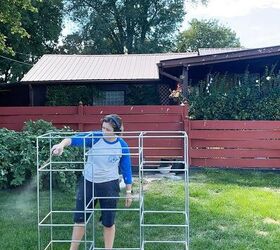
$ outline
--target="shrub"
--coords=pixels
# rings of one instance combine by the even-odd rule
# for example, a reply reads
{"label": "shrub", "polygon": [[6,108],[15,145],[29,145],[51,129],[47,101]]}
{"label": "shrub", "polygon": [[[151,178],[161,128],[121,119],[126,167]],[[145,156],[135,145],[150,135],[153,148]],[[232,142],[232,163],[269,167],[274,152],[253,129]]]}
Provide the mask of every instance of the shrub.
{"label": "shrub", "polygon": [[126,105],[159,105],[160,103],[158,90],[156,85],[146,84],[147,85],[135,84],[129,84],[127,88],[126,95]]}
{"label": "shrub", "polygon": [[[0,129],[0,189],[13,188],[22,185],[31,179],[36,173],[37,158],[36,151],[36,137],[51,131],[54,132],[62,131],[60,132],[72,131],[66,127],[63,129],[59,130],[50,123],[43,120],[39,120],[37,121],[27,121],[22,132],[16,132],[12,130],[4,129]],[[58,171],[53,173],[53,188],[58,188],[62,190],[74,191],[77,177],[76,172],[68,172]],[[68,148],[60,159],[65,162],[69,158],[73,161],[81,158],[82,150],[75,148]],[[40,156],[41,162],[38,164],[42,164],[42,159],[48,159],[50,155],[49,149],[50,145],[48,140],[40,142]],[[40,188],[49,188],[49,174],[46,172],[41,174],[40,179]],[[78,168],[73,164],[69,164],[66,168]],[[66,165],[57,165],[56,168],[65,169]]]}
{"label": "shrub", "polygon": [[47,101],[46,105],[53,106],[66,106],[77,105],[81,102],[84,104],[88,105],[92,105],[93,101],[93,97],[98,98],[102,97],[100,92],[95,86],[91,85],[84,86],[82,85],[73,85],[69,86],[63,85],[57,85],[53,86],[48,86],[47,89]]}
{"label": "shrub", "polygon": [[264,74],[261,78],[258,74],[250,74],[247,70],[243,75],[235,76],[225,74],[221,75],[217,74],[209,81],[201,81],[198,86],[195,87],[191,90],[188,101],[190,106],[189,116],[193,119],[201,119],[240,120],[280,120],[280,114],[279,108],[280,98],[280,74],[274,74],[274,65],[270,71],[267,67]]}
{"label": "shrub", "polygon": [[15,132],[15,131],[2,128],[0,131],[0,189],[7,188],[12,186],[16,186],[22,183],[25,178],[24,169],[16,169],[20,162],[20,152],[21,146],[20,137],[19,133]]}

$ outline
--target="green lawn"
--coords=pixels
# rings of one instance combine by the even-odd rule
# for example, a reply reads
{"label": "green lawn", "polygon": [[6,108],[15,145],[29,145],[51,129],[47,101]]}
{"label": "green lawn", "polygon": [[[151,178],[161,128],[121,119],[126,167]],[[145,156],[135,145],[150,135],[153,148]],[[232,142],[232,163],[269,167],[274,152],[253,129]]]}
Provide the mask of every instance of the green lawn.
{"label": "green lawn", "polygon": [[[197,169],[190,172],[190,249],[217,250],[250,249],[276,250],[280,249],[280,172],[266,172],[243,170],[231,170]],[[1,237],[0,249],[37,249],[37,220],[36,189],[33,182],[23,188],[9,191],[0,191],[0,233]],[[145,209],[183,209],[182,200],[184,193],[182,181],[172,181],[164,179],[164,180],[146,183]],[[139,213],[119,211],[117,217],[117,230],[115,247],[137,247],[139,243]],[[152,228],[146,230],[146,240],[160,240],[181,239],[184,235],[183,229],[165,228]],[[54,209],[61,210],[73,210],[75,199],[75,194],[55,192],[53,196]],[[145,217],[145,223],[153,223],[182,224],[183,219],[181,215],[172,216],[159,214]],[[71,227],[65,228],[53,228],[53,237],[57,239],[69,239],[71,235]],[[150,250],[161,249],[185,249],[180,245],[147,244],[145,249]],[[72,213],[53,215],[53,222],[62,223],[71,223]],[[102,227],[96,222],[95,227],[98,247],[102,247]],[[49,193],[41,192],[42,214],[47,210]],[[48,228],[42,231],[44,244],[50,235]],[[68,249],[68,244],[54,244],[54,249]],[[88,227],[88,236],[92,231],[92,221]],[[135,201],[134,205],[135,209],[139,202]],[[120,201],[120,207],[123,207],[123,201]],[[94,220],[98,220],[98,214]]]}

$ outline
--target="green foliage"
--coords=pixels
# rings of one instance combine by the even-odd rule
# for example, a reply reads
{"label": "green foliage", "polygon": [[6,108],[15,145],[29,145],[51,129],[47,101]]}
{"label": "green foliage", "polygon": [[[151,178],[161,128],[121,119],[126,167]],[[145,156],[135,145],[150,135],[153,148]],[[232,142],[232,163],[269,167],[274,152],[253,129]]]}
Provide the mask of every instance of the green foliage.
{"label": "green foliage", "polygon": [[1,129],[0,130],[0,164],[0,189],[9,187],[14,174],[15,167],[17,166],[19,161],[20,161],[19,156],[17,153],[18,152],[20,148],[20,144],[18,139],[19,137],[17,132],[13,131],[9,131],[8,129],[3,128]]}
{"label": "green foliage", "polygon": [[236,120],[280,120],[280,114],[279,108],[280,100],[280,75],[266,68],[265,73],[262,77],[250,74],[247,70],[242,76],[218,75],[214,76],[209,82],[201,81],[198,86],[194,87],[189,95],[190,113],[190,117],[193,119],[205,119]]}
{"label": "green foliage", "polygon": [[[184,0],[162,0],[158,1],[142,0],[121,1],[105,0],[88,1],[80,0],[67,0],[67,6],[71,14],[70,18],[78,23],[80,29],[78,32],[67,37],[65,49],[68,51],[75,51],[75,47],[79,48],[79,41],[83,41],[84,46],[82,49],[83,53],[107,54],[108,53],[124,53],[124,48],[128,49],[128,53],[148,53],[166,51],[170,50],[173,46],[173,42],[174,36],[178,30],[184,16]],[[77,52],[81,52],[80,48]]]}
{"label": "green foliage", "polygon": [[[0,189],[13,188],[24,184],[36,175],[37,156],[36,145],[36,137],[46,133],[59,131],[63,132],[72,131],[66,127],[60,130],[56,129],[51,123],[41,120],[36,121],[27,121],[22,132],[17,132],[6,129],[0,129]],[[68,172],[58,171],[53,173],[53,188],[58,188],[61,190],[70,191],[74,191],[77,175],[73,172]],[[50,157],[50,143],[48,139],[44,141],[41,141],[39,150],[40,156],[40,165]],[[64,154],[60,158],[60,160],[65,161],[70,158],[71,161],[81,157],[81,150],[75,148],[71,148],[66,150]],[[49,175],[47,172],[40,175],[40,184],[41,188],[47,188],[49,184]],[[57,168],[61,169],[65,169],[66,165],[56,165]],[[74,164],[70,164],[67,168],[78,168]]]}
{"label": "green foliage", "polygon": [[[26,63],[28,64],[19,63],[11,60],[6,59],[0,61],[0,71],[1,79],[6,82],[14,82],[19,80],[30,68],[33,63],[37,61],[39,57],[46,53],[50,54],[56,51],[59,36],[62,29],[63,7],[63,0],[33,0],[31,1],[35,11],[29,11],[29,9],[18,9],[18,13],[20,16],[22,29],[24,29],[26,35],[21,36],[17,33],[10,32],[9,26],[8,26],[0,21],[0,35],[5,33],[5,42],[6,46],[13,50],[12,55],[9,50],[5,50],[4,55],[12,59]],[[9,5],[9,10],[13,10],[14,3]],[[2,7],[2,1],[1,3],[1,9]],[[0,18],[1,16],[1,10],[0,12]]]}
{"label": "green foliage", "polygon": [[157,88],[157,86],[153,84],[154,85],[129,85],[128,88],[126,95],[126,105],[159,105],[159,94]]}
{"label": "green foliage", "polygon": [[47,89],[47,105],[52,106],[70,106],[77,105],[81,102],[85,105],[92,105],[94,96],[95,97],[100,99],[101,95],[96,87],[92,85],[71,86],[61,85],[57,85],[53,86],[48,86]]}
{"label": "green foliage", "polygon": [[207,20],[205,19],[200,20],[196,19],[192,19],[189,24],[190,24],[190,28],[183,32],[179,35],[177,43],[177,51],[183,52],[188,51],[198,51],[199,48],[217,48],[236,47],[240,47],[240,43],[239,38],[236,37],[236,33],[229,28],[223,25],[219,24],[218,20],[214,19]]}
{"label": "green foliage", "polygon": [[0,185],[0,189],[5,188],[9,188],[19,186],[23,184],[33,176],[35,175],[36,171],[36,135],[39,135],[40,133],[44,133],[48,130],[54,128],[48,123],[40,120],[37,122],[33,122],[31,121],[27,122],[23,131],[24,132],[16,132],[11,130],[5,129],[0,129],[0,148],[1,153],[0,168],[1,174]]}
{"label": "green foliage", "polygon": [[40,135],[50,132],[53,132],[58,130],[49,122],[43,120],[39,120],[35,121],[30,120],[26,122],[25,123],[23,128],[23,132],[27,133],[35,138]]}
{"label": "green foliage", "polygon": [[3,25],[6,27],[7,33],[4,33],[1,29],[0,32],[0,52],[6,52],[11,54],[15,53],[14,52],[12,47],[7,45],[7,38],[10,34],[14,34],[22,38],[23,37],[28,37],[30,36],[22,25],[22,13],[23,11],[28,12],[36,12],[37,9],[32,5],[32,1],[30,0],[8,0],[4,1],[2,0],[1,2],[0,17],[0,22],[1,26]]}

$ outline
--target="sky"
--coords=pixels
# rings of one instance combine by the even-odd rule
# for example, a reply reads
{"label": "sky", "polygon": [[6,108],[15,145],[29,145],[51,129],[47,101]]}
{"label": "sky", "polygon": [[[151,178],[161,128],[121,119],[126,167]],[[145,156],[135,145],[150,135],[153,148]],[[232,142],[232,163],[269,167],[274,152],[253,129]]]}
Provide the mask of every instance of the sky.
{"label": "sky", "polygon": [[[209,19],[211,18],[218,19],[220,24],[224,25],[232,30],[236,32],[237,37],[240,38],[241,45],[246,48],[259,48],[280,45],[280,0],[208,0],[208,6],[191,4],[189,0],[185,0],[185,8],[187,13],[183,22],[181,30],[185,30],[189,27],[188,23],[192,18],[203,19]],[[64,36],[77,29],[76,25],[68,19],[62,32],[63,37]]]}
{"label": "sky", "polygon": [[235,31],[237,36],[240,40],[242,46],[248,48],[259,48],[280,45],[280,0],[207,0],[209,1],[207,6],[191,4],[186,0],[186,8],[187,14],[183,24],[181,30],[185,30],[189,27],[188,23],[192,18],[203,19],[218,19],[220,24],[230,28]]}

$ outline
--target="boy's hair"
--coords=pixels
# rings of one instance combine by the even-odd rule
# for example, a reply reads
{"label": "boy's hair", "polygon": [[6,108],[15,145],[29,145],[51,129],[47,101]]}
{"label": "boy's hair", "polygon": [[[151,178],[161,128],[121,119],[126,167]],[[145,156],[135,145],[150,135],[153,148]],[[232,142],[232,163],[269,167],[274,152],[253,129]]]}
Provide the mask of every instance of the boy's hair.
{"label": "boy's hair", "polygon": [[[110,124],[113,128],[114,132],[122,132],[123,126],[122,119],[116,114],[109,114],[111,115],[106,115],[101,121],[101,123],[105,122],[110,123]],[[116,133],[119,134],[121,133]]]}

